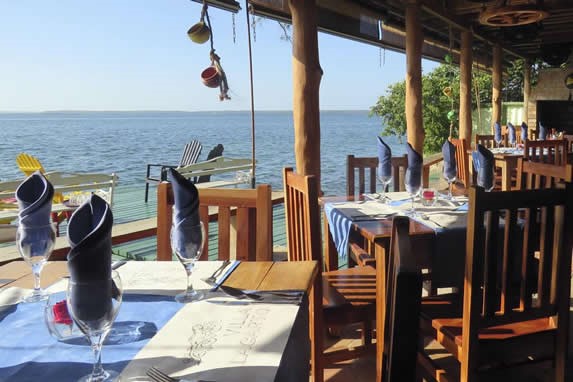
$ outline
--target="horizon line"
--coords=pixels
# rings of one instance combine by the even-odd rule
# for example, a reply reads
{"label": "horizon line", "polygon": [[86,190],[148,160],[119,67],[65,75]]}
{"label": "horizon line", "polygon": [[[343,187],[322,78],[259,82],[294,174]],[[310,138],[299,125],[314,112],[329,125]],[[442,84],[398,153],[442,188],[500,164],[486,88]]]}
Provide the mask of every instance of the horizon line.
{"label": "horizon line", "polygon": [[[161,109],[153,110],[82,110],[54,110],[32,111],[20,111],[0,110],[0,114],[14,114],[19,113],[32,114],[55,113],[110,113],[114,112],[119,113],[194,113],[217,112],[250,112],[250,109],[226,110],[199,110],[201,111],[193,110],[159,110]],[[320,111],[369,111],[369,108],[361,109],[363,108],[350,108],[348,109],[320,109]],[[264,109],[262,110],[256,110],[253,112],[292,112],[292,109]]]}

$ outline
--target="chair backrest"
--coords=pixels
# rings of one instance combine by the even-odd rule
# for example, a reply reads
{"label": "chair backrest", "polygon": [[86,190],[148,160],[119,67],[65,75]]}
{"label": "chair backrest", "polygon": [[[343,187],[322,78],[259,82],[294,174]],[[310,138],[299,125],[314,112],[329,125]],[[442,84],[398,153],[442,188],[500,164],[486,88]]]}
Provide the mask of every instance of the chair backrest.
{"label": "chair backrest", "polygon": [[[222,156],[224,151],[224,147],[222,144],[218,144],[209,152],[206,160],[208,161],[218,157]],[[195,183],[200,183],[209,182],[211,177],[210,173],[209,175],[204,175],[197,178],[196,177]]]}
{"label": "chair backrest", "polygon": [[[567,356],[571,256],[573,240],[573,183],[567,183],[565,189],[524,190],[489,193],[480,188],[471,187],[469,191],[469,208],[466,250],[465,282],[463,308],[462,353],[459,357],[462,365],[467,365],[467,372],[475,374],[478,361],[478,332],[489,327],[532,320],[544,320],[549,324],[557,316],[557,331],[552,345],[557,364],[563,365]],[[538,224],[539,229],[531,229]]]}
{"label": "chair backrest", "polygon": [[322,245],[320,220],[318,200],[318,186],[315,176],[305,176],[295,173],[292,168],[284,168],[283,173],[286,225],[288,253],[288,261],[305,261],[314,260],[318,261],[320,270],[322,270]]}
{"label": "chair backrest", "polygon": [[537,162],[550,163],[560,165],[567,163],[567,141],[562,139],[557,140],[540,140],[536,141],[526,140],[524,144],[524,151],[523,155],[524,159]]}
{"label": "chair backrest", "polygon": [[419,326],[419,316],[421,300],[422,278],[421,270],[412,247],[409,231],[409,218],[396,216],[393,220],[388,259],[384,259],[383,251],[377,251],[376,284],[377,282],[376,299],[377,311],[376,315],[377,335],[377,381],[415,381]]}
{"label": "chair backrest", "polygon": [[[233,251],[237,260],[252,261],[271,261],[273,244],[271,186],[267,184],[263,184],[254,189],[223,189],[211,188],[199,189],[199,208],[200,218],[205,227],[207,238],[209,234],[209,222],[217,220],[218,228],[218,252],[217,259],[222,260],[232,258]],[[172,255],[170,241],[170,232],[172,221],[173,192],[170,183],[164,181],[158,185],[157,234],[157,260],[172,260]],[[200,260],[209,260],[207,239]]]}
{"label": "chair backrest", "polygon": [[45,170],[39,160],[35,157],[26,153],[19,153],[16,157],[16,162],[19,168],[27,177],[36,171],[40,171],[41,173],[45,173]]}
{"label": "chair backrest", "polygon": [[[521,138],[521,126],[519,125],[514,125],[515,129],[516,139],[516,144],[524,143]],[[507,125],[503,125],[502,128],[502,136],[504,137],[506,145],[506,147],[508,142],[509,144],[508,137],[508,130]]]}
{"label": "chair backrest", "polygon": [[555,187],[563,182],[573,182],[573,165],[569,164],[561,165],[550,164],[550,163],[535,162],[522,158],[518,158],[517,175],[517,180],[516,185],[517,189],[532,189],[551,188]]}
{"label": "chair backrest", "polygon": [[[347,196],[356,196],[366,193],[376,193],[378,157],[356,157],[353,155],[347,155],[347,181],[346,188]],[[404,191],[405,187],[404,182],[405,171],[407,167],[407,155],[391,157],[392,173],[392,186],[394,191]],[[356,175],[358,175],[358,182],[356,185]],[[358,188],[358,193],[355,192]]]}
{"label": "chair backrest", "polygon": [[377,157],[356,157],[353,155],[347,155],[346,184],[346,192],[347,196],[355,196],[356,188],[356,172],[358,175],[358,196],[367,192],[372,193],[376,193],[376,187],[378,159]]}
{"label": "chair backrest", "polygon": [[469,163],[468,152],[469,146],[467,140],[463,139],[450,138],[451,143],[456,147],[456,152],[455,154],[458,173],[457,174],[458,180],[463,183],[466,188],[470,187]]}
{"label": "chair backrest", "polygon": [[[479,144],[487,148],[495,148],[497,145],[495,141],[495,136],[492,134],[486,134],[488,135],[480,134],[476,134],[474,140],[475,148]],[[507,146],[507,137],[506,135],[502,135],[502,144],[503,146]]]}
{"label": "chair backrest", "polygon": [[200,155],[202,148],[202,144],[198,140],[194,140],[185,145],[178,167],[181,167],[196,163]]}
{"label": "chair backrest", "polygon": [[572,153],[573,151],[573,134],[565,134],[564,133],[563,138],[567,143],[568,153]]}

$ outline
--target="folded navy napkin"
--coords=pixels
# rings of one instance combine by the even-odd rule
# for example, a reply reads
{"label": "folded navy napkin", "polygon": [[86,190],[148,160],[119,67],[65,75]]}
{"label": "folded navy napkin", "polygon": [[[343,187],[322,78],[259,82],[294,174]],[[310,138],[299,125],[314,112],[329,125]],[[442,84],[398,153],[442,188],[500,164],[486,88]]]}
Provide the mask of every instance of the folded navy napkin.
{"label": "folded navy napkin", "polygon": [[197,189],[191,181],[187,179],[174,169],[168,168],[168,179],[171,183],[174,197],[173,226],[174,228],[183,224],[187,226],[193,226],[198,225],[200,221],[199,212],[199,194]]}
{"label": "folded navy napkin", "polygon": [[78,318],[85,320],[94,320],[103,317],[109,310],[111,303],[111,297],[115,296],[116,291],[115,286],[111,279],[111,266],[112,248],[111,233],[113,222],[113,216],[110,207],[106,201],[94,194],[76,210],[69,221],[67,234],[70,245],[70,250],[67,257],[67,263],[72,285],[70,289],[73,308]]}
{"label": "folded navy napkin", "polygon": [[499,122],[495,122],[494,125],[494,138],[495,142],[501,142],[502,140],[502,135],[501,126]]}
{"label": "folded navy napkin", "polygon": [[455,154],[456,150],[455,146],[447,139],[442,146],[443,164],[443,175],[448,179],[453,179],[457,174],[457,166]]}
{"label": "folded navy napkin", "polygon": [[522,122],[521,127],[521,140],[524,144],[527,139],[528,135],[528,127],[526,123],[524,122]]}
{"label": "folded navy napkin", "polygon": [[418,152],[417,153],[409,143],[407,143],[407,150],[408,170],[405,176],[405,184],[411,187],[417,188],[421,186],[421,182],[423,161],[423,157]]}
{"label": "folded navy napkin", "polygon": [[512,125],[509,121],[507,124],[508,136],[508,140],[510,144],[514,144],[516,141],[516,133],[514,125]]}
{"label": "folded navy napkin", "polygon": [[475,156],[477,159],[476,167],[477,171],[477,185],[486,189],[492,188],[494,180],[494,157],[492,152],[482,145],[478,144],[477,147],[477,152]]}
{"label": "folded navy napkin", "polygon": [[539,122],[539,139],[542,140],[546,140],[547,136],[547,129],[543,126],[541,122]]}
{"label": "folded navy napkin", "polygon": [[38,171],[36,171],[24,180],[18,187],[15,194],[19,208],[19,225],[26,227],[37,227],[49,225],[52,206],[52,200],[54,193],[54,189],[51,183]]}
{"label": "folded navy napkin", "polygon": [[378,177],[392,177],[392,172],[391,159],[392,155],[391,148],[384,142],[380,136],[377,137],[377,142],[378,158],[379,162],[378,167]]}

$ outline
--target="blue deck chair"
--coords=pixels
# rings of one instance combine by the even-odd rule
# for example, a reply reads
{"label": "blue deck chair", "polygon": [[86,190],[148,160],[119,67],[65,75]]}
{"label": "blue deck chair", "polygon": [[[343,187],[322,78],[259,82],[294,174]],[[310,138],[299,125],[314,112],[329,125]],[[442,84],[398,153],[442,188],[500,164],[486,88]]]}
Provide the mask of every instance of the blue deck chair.
{"label": "blue deck chair", "polygon": [[[177,168],[187,166],[196,163],[198,159],[202,149],[202,144],[198,140],[194,140],[185,145],[180,161],[178,165],[156,164],[147,164],[146,178],[145,193],[145,202],[149,201],[148,200],[149,187],[150,183],[158,183],[164,180],[166,180],[165,176],[167,168]],[[151,168],[160,168],[160,172],[159,176],[153,175],[151,173]]]}

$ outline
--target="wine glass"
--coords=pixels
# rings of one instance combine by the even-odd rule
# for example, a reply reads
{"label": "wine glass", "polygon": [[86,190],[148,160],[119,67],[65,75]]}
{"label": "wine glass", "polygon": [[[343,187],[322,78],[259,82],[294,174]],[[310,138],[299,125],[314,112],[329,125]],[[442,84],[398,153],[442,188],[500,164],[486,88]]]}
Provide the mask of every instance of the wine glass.
{"label": "wine glass", "polygon": [[112,270],[111,278],[104,280],[69,281],[68,285],[67,304],[68,310],[73,320],[88,339],[92,348],[94,356],[94,363],[92,373],[81,378],[79,382],[98,382],[111,381],[118,376],[117,372],[103,369],[101,361],[102,344],[109,333],[121,306],[123,290],[120,276],[117,271]]}
{"label": "wine glass", "polygon": [[199,221],[199,224],[191,225],[180,224],[171,228],[171,243],[172,249],[179,260],[184,267],[187,274],[187,287],[185,291],[175,296],[176,302],[185,303],[195,301],[202,299],[204,295],[200,292],[193,289],[192,285],[191,276],[196,261],[200,256],[202,252],[205,240],[205,229],[203,223]]}
{"label": "wine glass", "polygon": [[494,140],[498,149],[501,147],[501,143],[503,142],[503,138],[502,138],[501,134],[495,134],[494,136]]}
{"label": "wine glass", "polygon": [[[485,192],[490,192],[494,189],[495,183],[495,172],[493,167],[490,168],[486,167],[481,167],[478,172],[477,180],[477,184],[478,186],[484,188]],[[488,177],[485,177],[484,174],[480,174],[480,172],[484,172],[485,171],[491,171],[491,173],[489,179],[491,179],[491,183],[487,181]]]}
{"label": "wine glass", "polygon": [[417,215],[414,204],[414,200],[416,196],[417,196],[421,189],[421,177],[419,174],[419,179],[413,179],[414,175],[408,167],[405,174],[406,183],[405,184],[406,191],[410,194],[411,200],[411,209],[407,213],[408,215],[413,217]]}
{"label": "wine glass", "polygon": [[31,266],[34,277],[34,291],[23,300],[25,302],[37,302],[47,299],[48,295],[41,289],[40,274],[52,251],[54,246],[56,234],[53,225],[49,224],[40,226],[27,226],[19,225],[17,229],[16,241],[18,250],[20,254],[27,264]]}
{"label": "wine glass", "polygon": [[392,175],[388,176],[377,175],[377,179],[378,181],[382,186],[382,190],[380,194],[379,195],[379,200],[381,203],[385,203],[386,195],[385,197],[386,189],[392,180],[393,179]]}
{"label": "wine glass", "polygon": [[443,176],[446,181],[447,181],[448,185],[448,193],[445,199],[452,201],[454,198],[452,194],[452,184],[456,181],[457,177],[457,176],[456,172],[452,171],[448,171],[444,166],[443,172]]}

